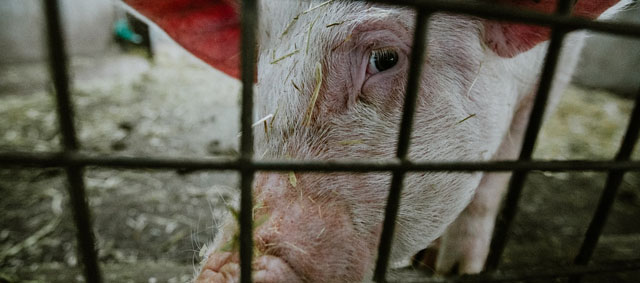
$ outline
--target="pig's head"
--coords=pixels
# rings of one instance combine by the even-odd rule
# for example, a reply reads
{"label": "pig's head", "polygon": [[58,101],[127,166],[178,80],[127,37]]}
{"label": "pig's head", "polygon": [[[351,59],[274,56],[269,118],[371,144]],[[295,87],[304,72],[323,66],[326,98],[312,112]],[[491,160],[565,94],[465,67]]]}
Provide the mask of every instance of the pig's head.
{"label": "pig's head", "polygon": [[[328,1],[262,0],[260,4],[258,71],[255,100],[257,118],[274,115],[255,131],[256,156],[275,159],[326,160],[350,158],[370,160],[394,158],[397,142],[412,44],[415,11],[411,9],[346,1]],[[487,160],[493,158],[509,129],[514,114],[535,89],[548,32],[544,28],[489,21],[473,17],[437,13],[430,18],[425,55],[409,155],[413,160],[448,161]],[[256,217],[268,219],[255,228],[254,240],[259,254],[254,264],[256,281],[274,282],[294,280],[323,282],[362,281],[372,274],[391,177],[390,173],[349,174],[345,173],[319,174],[293,172],[277,173],[259,172],[255,181]],[[442,233],[469,202],[483,173],[431,173],[406,174],[392,252],[392,262],[400,262],[424,248]],[[155,21],[181,44],[208,63],[232,76],[238,75],[238,19],[229,0],[167,0],[163,1],[127,0],[130,5]],[[236,254],[218,251],[214,248],[204,266],[200,279],[224,279],[238,275]],[[618,1],[579,1],[575,12],[593,18]],[[530,1],[500,0],[552,12],[555,1]],[[218,243],[227,243],[234,232],[232,227],[218,237]]]}

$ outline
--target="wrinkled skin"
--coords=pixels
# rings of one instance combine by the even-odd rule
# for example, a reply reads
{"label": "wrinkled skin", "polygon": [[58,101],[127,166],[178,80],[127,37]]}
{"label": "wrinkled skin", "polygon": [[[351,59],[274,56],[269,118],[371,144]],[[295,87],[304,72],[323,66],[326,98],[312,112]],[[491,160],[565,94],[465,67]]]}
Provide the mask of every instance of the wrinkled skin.
{"label": "wrinkled skin", "polygon": [[[349,158],[371,160],[394,158],[413,38],[415,12],[410,9],[355,2],[335,1],[306,13],[301,13],[322,1],[260,0],[259,58],[255,100],[256,120],[271,114],[266,131],[260,126],[254,131],[256,156],[266,159],[327,160]],[[518,154],[547,44],[543,42],[548,34],[545,30],[491,22],[474,17],[437,13],[430,18],[425,59],[422,65],[418,100],[409,155],[412,160],[445,161],[473,161],[515,158]],[[258,172],[254,180],[255,219],[267,219],[254,229],[254,242],[257,248],[253,274],[255,282],[352,282],[369,280],[372,275],[391,177],[390,173],[330,174]],[[424,172],[406,174],[391,256],[391,266],[400,266],[441,235],[435,268],[438,273],[476,273],[482,271],[500,198],[510,174]],[[239,276],[238,253],[220,251],[238,230],[231,216],[209,251],[195,282],[235,282]],[[582,43],[583,33],[574,33],[567,37],[551,92],[549,106],[553,107],[573,71]],[[370,59],[373,52],[382,49],[395,50],[398,63],[380,72]],[[596,18],[602,11],[585,4],[577,12]],[[551,1],[535,1],[548,10]]]}

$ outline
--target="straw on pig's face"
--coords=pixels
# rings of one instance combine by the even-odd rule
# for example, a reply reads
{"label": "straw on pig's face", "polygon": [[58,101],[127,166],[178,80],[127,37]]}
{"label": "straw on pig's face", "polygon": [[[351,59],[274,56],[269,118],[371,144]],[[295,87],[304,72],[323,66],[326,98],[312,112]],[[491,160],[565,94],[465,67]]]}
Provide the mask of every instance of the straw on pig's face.
{"label": "straw on pig's face", "polygon": [[[266,158],[325,159],[359,158],[368,160],[394,158],[397,141],[411,50],[414,13],[407,10],[392,10],[361,5],[362,12],[351,18],[331,18],[347,9],[336,2],[308,13],[278,11],[280,17],[290,19],[281,23],[272,23],[264,29],[281,31],[261,34],[256,103],[259,107],[257,118],[279,111],[271,123],[268,136],[256,131],[256,153]],[[391,177],[389,173],[345,174],[314,174],[299,172],[285,172],[257,174],[256,196],[266,202],[278,200],[282,209],[291,212],[298,206],[301,214],[284,216],[280,222],[265,223],[265,227],[277,227],[281,233],[260,238],[269,254],[282,258],[299,274],[312,274],[314,279],[333,280],[348,278],[360,281],[363,277],[344,277],[349,275],[369,276],[372,269]],[[498,146],[492,139],[508,126],[507,119],[498,122],[501,116],[480,115],[476,109],[483,107],[504,111],[508,109],[505,104],[481,99],[479,93],[488,86],[479,80],[480,62],[474,59],[484,50],[476,33],[478,23],[473,19],[455,18],[456,28],[470,35],[464,39],[442,36],[431,39],[422,77],[410,156],[415,159],[444,160],[487,159]],[[437,237],[469,201],[481,177],[480,173],[412,173],[407,175],[403,196],[404,201],[400,213],[393,251],[393,260],[398,261],[413,254]],[[437,15],[435,28],[445,30],[454,18],[444,15]],[[284,219],[297,223],[306,223],[303,228],[282,229]],[[481,133],[479,123],[492,123],[497,127]],[[321,277],[322,270],[334,270],[333,277]],[[287,57],[273,59],[273,49]],[[358,255],[357,260],[344,252]],[[275,207],[272,215],[279,215]],[[318,18],[316,12],[325,15]]]}
{"label": "straw on pig's face", "polygon": [[[256,157],[305,160],[316,159],[328,160],[350,158],[369,160],[394,158],[395,154],[412,50],[415,10],[360,1],[320,0],[261,0],[259,4],[259,57],[255,101],[257,122],[255,129]],[[417,100],[409,158],[433,161],[463,161],[513,158],[518,152],[536,91],[549,33],[546,27],[435,12],[429,16],[426,56],[418,64],[422,70],[417,81]],[[295,172],[256,173],[253,197],[265,207],[256,211],[256,217],[269,216],[254,232],[258,252],[254,268],[256,282],[339,281],[360,281],[371,275],[390,181],[390,173],[349,174],[345,173],[317,174]],[[453,220],[460,215],[453,228],[454,240],[441,242],[447,249],[437,271],[451,272],[454,266],[460,266],[460,272],[479,272],[485,259],[498,199],[508,179],[502,174],[428,172],[406,174],[391,256],[393,263],[406,259],[440,235]],[[237,0],[123,0],[143,14],[150,17],[194,55],[231,76],[238,78],[240,28]],[[575,65],[584,34],[572,33],[567,36],[549,97],[552,105],[566,84]],[[210,253],[201,273],[202,280],[236,280],[238,274],[237,253],[233,252]],[[630,0],[576,1],[572,14],[592,19],[628,4]],[[493,0],[500,3],[547,12],[553,12],[558,1]],[[230,227],[219,236],[218,246],[230,240],[233,248],[234,229]],[[460,213],[477,191],[469,214]]]}

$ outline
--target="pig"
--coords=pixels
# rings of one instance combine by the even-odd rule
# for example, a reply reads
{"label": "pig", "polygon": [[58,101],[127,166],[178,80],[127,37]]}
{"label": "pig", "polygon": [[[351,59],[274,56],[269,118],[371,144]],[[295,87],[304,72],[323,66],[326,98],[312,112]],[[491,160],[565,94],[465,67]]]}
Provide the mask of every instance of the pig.
{"label": "pig", "polygon": [[[258,56],[255,89],[255,120],[268,116],[266,125],[254,131],[256,158],[311,160],[335,160],[347,158],[363,160],[385,160],[394,158],[403,106],[416,16],[415,9],[358,1],[261,0],[259,4]],[[478,161],[515,159],[519,153],[548,44],[549,30],[543,27],[488,20],[471,16],[435,12],[429,19],[427,38],[409,154],[411,160],[446,161]],[[256,172],[253,186],[256,254],[253,264],[253,280],[257,282],[354,282],[371,280],[391,178],[391,173],[340,173]],[[390,260],[392,268],[405,265],[412,256],[440,237],[435,269],[440,274],[482,272],[499,203],[509,178],[509,173],[418,172],[406,174]],[[239,77],[239,5],[232,0],[124,0],[130,7],[157,24],[195,56],[233,77]],[[207,252],[195,282],[233,282],[239,279],[239,258],[236,250],[227,248],[237,233],[236,222],[230,217]],[[548,104],[552,109],[568,82],[583,44],[584,32],[573,32],[565,39]],[[606,17],[630,2],[625,0],[578,0],[572,14],[593,19]],[[547,12],[555,11],[556,0],[493,0],[499,3]]]}

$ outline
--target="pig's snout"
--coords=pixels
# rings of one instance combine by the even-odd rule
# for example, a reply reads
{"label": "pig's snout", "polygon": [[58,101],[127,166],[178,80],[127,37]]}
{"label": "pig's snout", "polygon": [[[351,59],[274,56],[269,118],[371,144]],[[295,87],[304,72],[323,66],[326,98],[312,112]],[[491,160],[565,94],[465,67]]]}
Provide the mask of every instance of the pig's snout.
{"label": "pig's snout", "polygon": [[[209,256],[200,274],[195,282],[198,283],[207,283],[238,282],[240,278],[240,269],[238,253],[223,252],[221,253],[214,253]],[[254,259],[252,277],[254,282],[303,282],[291,268],[289,265],[280,258],[266,255]]]}
{"label": "pig's snout", "polygon": [[[252,275],[255,282],[349,282],[362,281],[372,264],[371,245],[375,245],[376,235],[356,231],[352,222],[348,207],[338,200],[336,194],[326,193],[318,194],[311,184],[318,185],[317,175],[297,174],[294,182],[289,174],[261,174],[256,175],[254,191],[255,200],[254,213],[254,242],[255,248]],[[213,251],[209,256],[196,282],[236,282],[240,275],[238,252],[219,252]]]}

